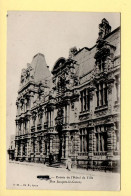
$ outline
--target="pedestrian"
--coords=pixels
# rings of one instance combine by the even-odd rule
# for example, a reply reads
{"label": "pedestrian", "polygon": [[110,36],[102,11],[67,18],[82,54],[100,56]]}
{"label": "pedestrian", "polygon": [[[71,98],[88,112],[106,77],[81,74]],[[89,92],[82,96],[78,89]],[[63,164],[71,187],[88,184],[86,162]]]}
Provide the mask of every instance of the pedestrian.
{"label": "pedestrian", "polygon": [[72,162],[70,157],[68,157],[66,161],[66,170],[67,168],[70,172],[71,168]]}

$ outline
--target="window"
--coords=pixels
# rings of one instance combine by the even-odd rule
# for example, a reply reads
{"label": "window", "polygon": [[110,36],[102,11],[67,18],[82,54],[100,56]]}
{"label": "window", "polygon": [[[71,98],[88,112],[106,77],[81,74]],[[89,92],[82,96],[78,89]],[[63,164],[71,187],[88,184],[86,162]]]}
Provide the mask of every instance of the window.
{"label": "window", "polygon": [[97,88],[96,92],[97,100],[97,107],[107,105],[108,104],[107,93],[107,84],[102,82],[98,84],[97,84],[96,88]]}
{"label": "window", "polygon": [[84,90],[80,92],[81,96],[80,101],[81,99],[81,112],[82,112],[86,111],[90,109],[90,100],[89,93],[87,89],[84,89]]}
{"label": "window", "polygon": [[80,130],[80,152],[84,152],[85,153],[89,151],[89,132],[87,128],[84,128]]}
{"label": "window", "polygon": [[102,150],[102,152],[107,151],[107,134],[106,130],[104,126],[100,126],[96,127],[96,134],[95,132],[96,140],[96,150],[97,152],[101,152]]}

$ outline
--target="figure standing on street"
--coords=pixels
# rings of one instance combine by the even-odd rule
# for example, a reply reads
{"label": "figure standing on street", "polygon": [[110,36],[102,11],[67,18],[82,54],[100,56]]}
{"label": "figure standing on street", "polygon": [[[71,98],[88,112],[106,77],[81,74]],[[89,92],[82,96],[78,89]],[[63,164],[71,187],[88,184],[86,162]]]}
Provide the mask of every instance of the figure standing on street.
{"label": "figure standing on street", "polygon": [[66,161],[66,170],[67,168],[70,172],[71,169],[72,161],[70,157],[68,157]]}

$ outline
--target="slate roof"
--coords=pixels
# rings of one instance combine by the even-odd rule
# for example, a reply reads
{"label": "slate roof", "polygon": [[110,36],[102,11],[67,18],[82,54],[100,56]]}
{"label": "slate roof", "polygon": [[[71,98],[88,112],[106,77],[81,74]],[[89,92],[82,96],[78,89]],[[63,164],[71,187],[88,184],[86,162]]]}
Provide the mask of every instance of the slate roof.
{"label": "slate roof", "polygon": [[[80,78],[84,76],[93,70],[95,64],[95,60],[94,58],[96,51],[96,45],[95,45],[91,48],[89,48],[85,47],[81,49],[75,54],[74,58],[77,62],[78,67],[76,67],[77,71],[77,74]],[[113,31],[106,36],[105,39],[107,41],[111,44],[116,47],[115,53],[114,54],[115,56],[119,56],[120,54],[120,27],[119,27]]]}
{"label": "slate roof", "polygon": [[45,56],[43,54],[39,53],[38,54],[34,56],[32,61],[31,65],[34,70],[34,80],[36,83],[40,81],[42,81],[49,78],[50,76],[51,78],[51,74],[45,60]]}

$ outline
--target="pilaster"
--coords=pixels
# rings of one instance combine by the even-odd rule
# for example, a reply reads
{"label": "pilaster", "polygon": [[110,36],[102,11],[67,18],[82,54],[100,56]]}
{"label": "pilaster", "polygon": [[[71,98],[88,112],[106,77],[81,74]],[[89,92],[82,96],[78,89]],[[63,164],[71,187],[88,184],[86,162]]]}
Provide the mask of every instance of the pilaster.
{"label": "pilaster", "polygon": [[108,159],[112,159],[113,155],[113,139],[114,129],[114,125],[113,124],[108,127],[107,128],[107,157]]}

